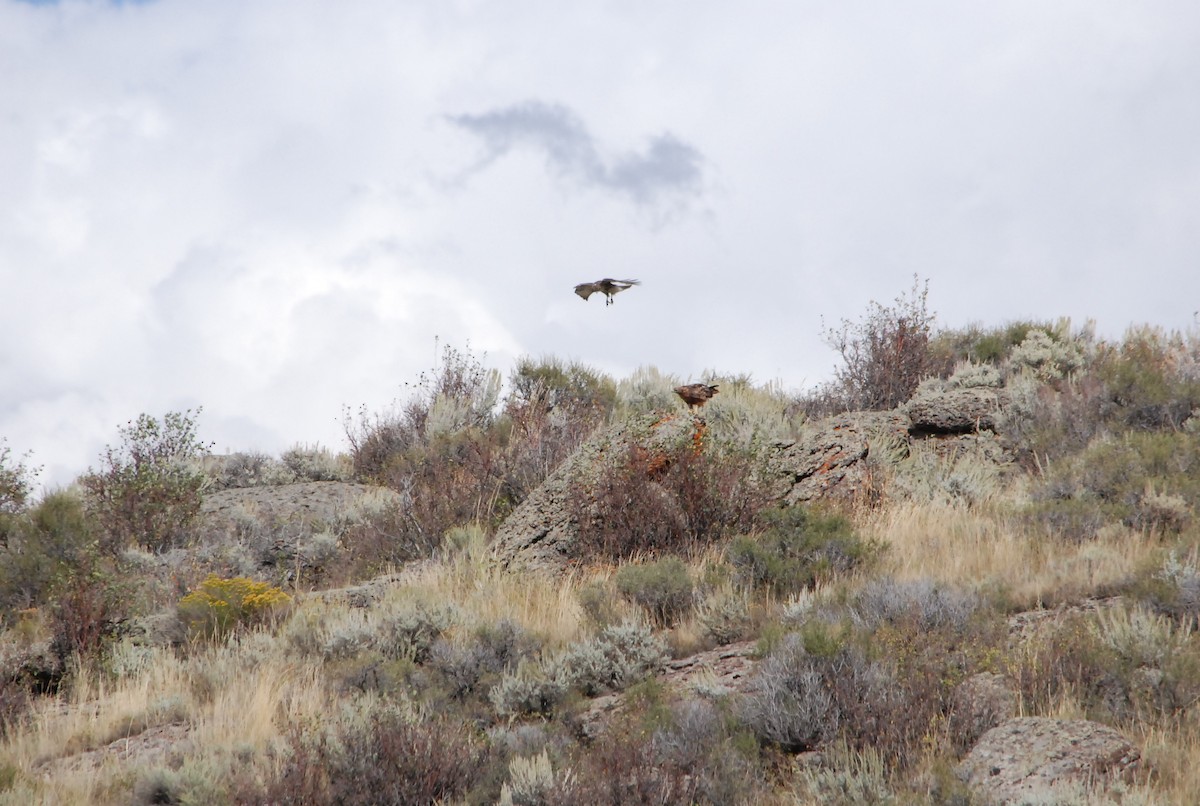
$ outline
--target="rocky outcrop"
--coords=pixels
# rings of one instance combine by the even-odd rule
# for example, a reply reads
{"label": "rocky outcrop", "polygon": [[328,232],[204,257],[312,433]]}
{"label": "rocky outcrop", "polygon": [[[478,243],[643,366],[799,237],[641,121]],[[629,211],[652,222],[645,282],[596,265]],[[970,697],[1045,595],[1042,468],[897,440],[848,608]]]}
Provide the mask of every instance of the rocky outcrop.
{"label": "rocky outcrop", "polygon": [[988,804],[1016,804],[1028,801],[1052,802],[1056,795],[1075,794],[1082,788],[1102,788],[1114,781],[1131,779],[1140,766],[1140,751],[1120,733],[1104,725],[1086,720],[1072,720],[1037,717],[1021,717],[1008,720],[986,732],[958,767],[958,775]]}
{"label": "rocky outcrop", "polygon": [[587,441],[520,504],[498,529],[492,545],[493,558],[504,566],[550,570],[561,568],[571,555],[572,545],[578,534],[578,525],[569,499],[577,486],[596,480],[604,470],[625,459],[634,445],[650,449],[675,443],[692,433],[696,421],[686,416],[661,417],[645,417],[605,429]]}
{"label": "rocky outcrop", "polygon": [[904,408],[909,420],[908,431],[916,436],[977,433],[983,431],[995,431],[998,414],[1007,401],[1003,390],[984,387],[975,387],[922,393],[912,399]]}
{"label": "rocky outcrop", "polygon": [[[970,450],[1001,464],[1006,459],[993,433],[975,434],[975,429],[994,428],[994,416],[1000,405],[1000,394],[996,389],[980,388],[931,393],[907,408],[884,412],[855,412],[833,416],[807,426],[799,439],[774,444],[764,452],[762,477],[770,498],[786,506],[830,498],[855,498],[877,492],[879,466],[908,458],[916,438],[938,436],[938,454]],[[579,529],[568,500],[573,490],[586,486],[615,462],[624,459],[633,445],[650,451],[688,439],[699,422],[691,417],[670,415],[614,425],[590,439],[518,506],[499,528],[492,548],[495,559],[505,566],[558,569],[569,559]],[[971,445],[958,445],[954,440],[971,440]],[[988,441],[981,452],[980,440]]]}
{"label": "rocky outcrop", "polygon": [[818,422],[799,440],[777,444],[767,460],[770,475],[776,479],[778,497],[782,503],[790,505],[828,497],[852,497],[866,489],[870,482],[870,469],[866,459],[874,454],[895,460],[907,456],[909,449],[908,422],[900,412],[858,412],[835,416]]}

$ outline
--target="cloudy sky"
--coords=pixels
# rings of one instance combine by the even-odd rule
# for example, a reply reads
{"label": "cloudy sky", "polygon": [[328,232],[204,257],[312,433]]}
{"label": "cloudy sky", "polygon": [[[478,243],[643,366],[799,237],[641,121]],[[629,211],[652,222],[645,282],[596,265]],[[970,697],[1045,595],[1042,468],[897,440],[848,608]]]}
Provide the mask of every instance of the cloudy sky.
{"label": "cloudy sky", "polygon": [[[1188,328],[1200,300],[1200,3],[1182,1],[834,2],[359,0],[152,0],[148,2],[0,0],[0,438],[44,468],[42,484],[63,484],[93,464],[129,418],[203,406],[199,432],[219,450],[278,452],[300,442],[344,450],[343,407],[384,410],[446,345],[472,348],[505,373],[521,354],[577,359],[621,377],[644,364],[692,381],[708,368],[805,389],[830,377],[836,357],[821,340],[821,324],[860,317],[871,299],[886,303],[911,287],[914,273],[929,280],[929,304],[944,326],[1066,316],[1117,337],[1133,322]],[[605,277],[642,279],[610,307],[572,295],[573,284]]]}

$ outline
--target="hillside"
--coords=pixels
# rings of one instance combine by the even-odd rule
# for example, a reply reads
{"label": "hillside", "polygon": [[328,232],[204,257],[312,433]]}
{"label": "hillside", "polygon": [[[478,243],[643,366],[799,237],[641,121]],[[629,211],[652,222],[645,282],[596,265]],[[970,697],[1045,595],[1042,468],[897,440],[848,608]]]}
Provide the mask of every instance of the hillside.
{"label": "hillside", "polygon": [[1060,321],[936,332],[922,310],[882,308],[833,334],[844,363],[834,384],[797,394],[730,374],[705,377],[721,391],[693,412],[671,390],[683,380],[646,368],[619,382],[580,364],[527,359],[504,381],[472,354],[453,351],[392,410],[347,417],[347,453],[301,446],[277,458],[253,454],[209,456],[197,412],[139,418],[76,486],[33,500],[30,467],[0,453],[0,683],[0,803],[944,804],[1035,803],[1193,804],[1200,789],[1200,524],[1200,335],[1141,327],[1110,343]]}

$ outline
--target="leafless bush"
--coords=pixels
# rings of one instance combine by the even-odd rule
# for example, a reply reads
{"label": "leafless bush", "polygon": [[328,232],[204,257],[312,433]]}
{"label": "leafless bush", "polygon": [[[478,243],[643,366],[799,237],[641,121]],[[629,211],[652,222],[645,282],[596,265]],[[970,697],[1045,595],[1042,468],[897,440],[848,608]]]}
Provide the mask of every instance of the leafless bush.
{"label": "leafless bush", "polygon": [[238,793],[237,803],[253,804],[289,803],[353,805],[421,804],[461,801],[480,780],[480,770],[489,762],[489,752],[466,725],[444,720],[414,721],[389,709],[368,714],[363,724],[337,724],[331,729],[295,729],[290,736],[288,756],[281,773],[257,791]]}
{"label": "leafless bush", "polygon": [[835,373],[843,408],[849,410],[888,410],[908,400],[922,379],[939,368],[930,349],[930,340],[934,314],[927,309],[928,281],[922,285],[918,277],[914,276],[914,284],[908,295],[902,294],[895,300],[894,307],[886,307],[872,300],[864,319],[856,324],[844,319],[839,327],[826,329],[825,340],[841,357],[843,364]]}
{"label": "leafless bush", "polygon": [[576,548],[580,557],[622,559],[639,554],[685,554],[732,531],[746,531],[752,523],[754,515],[767,502],[764,493],[755,485],[752,456],[737,452],[697,451],[693,445],[687,444],[655,451],[632,445],[625,460],[603,471],[594,485],[578,485],[570,492],[569,505],[580,528]]}

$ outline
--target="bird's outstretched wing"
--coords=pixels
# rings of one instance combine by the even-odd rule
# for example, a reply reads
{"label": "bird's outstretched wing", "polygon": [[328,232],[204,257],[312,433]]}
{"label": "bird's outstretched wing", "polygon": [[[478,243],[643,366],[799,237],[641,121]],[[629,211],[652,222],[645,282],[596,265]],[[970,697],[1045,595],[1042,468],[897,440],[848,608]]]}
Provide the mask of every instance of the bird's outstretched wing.
{"label": "bird's outstretched wing", "polygon": [[611,300],[612,296],[633,286],[640,285],[640,280],[618,280],[610,278],[605,278],[598,281],[587,283],[582,283],[575,286],[574,292],[586,301],[592,293],[600,292],[604,294]]}

